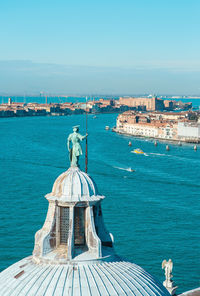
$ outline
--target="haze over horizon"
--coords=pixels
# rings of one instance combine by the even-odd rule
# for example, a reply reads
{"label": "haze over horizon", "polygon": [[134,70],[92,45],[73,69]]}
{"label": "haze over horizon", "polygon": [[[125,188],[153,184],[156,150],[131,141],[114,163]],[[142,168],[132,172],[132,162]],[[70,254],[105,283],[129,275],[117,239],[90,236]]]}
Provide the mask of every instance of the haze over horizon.
{"label": "haze over horizon", "polygon": [[0,62],[0,94],[34,94],[42,92],[57,94],[87,94],[91,93],[102,94],[133,94],[137,93],[187,95],[200,95],[200,41],[199,37],[200,22],[199,18],[200,4],[198,0],[169,1],[165,2],[156,0],[128,1],[102,1],[98,3],[88,0],[84,1],[66,2],[62,0],[55,1],[29,1],[29,2],[9,0],[1,4],[1,15],[0,22],[2,30],[1,35]]}

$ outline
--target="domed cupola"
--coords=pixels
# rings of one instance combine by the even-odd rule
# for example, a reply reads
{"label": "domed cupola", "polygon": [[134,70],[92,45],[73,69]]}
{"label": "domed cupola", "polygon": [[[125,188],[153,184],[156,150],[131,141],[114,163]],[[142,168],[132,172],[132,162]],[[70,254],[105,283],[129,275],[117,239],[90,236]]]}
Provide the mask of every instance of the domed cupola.
{"label": "domed cupola", "polygon": [[1,288],[0,295],[5,296],[19,296],[23,295],[50,296],[60,295],[83,296],[126,295],[149,296],[168,296],[170,295],[163,285],[140,267],[130,262],[124,261],[117,256],[114,251],[112,235],[108,233],[104,225],[101,206],[103,196],[98,195],[98,191],[94,182],[89,176],[78,168],[78,158],[81,154],[80,141],[85,138],[78,133],[75,126],[74,133],[69,136],[68,140],[73,141],[73,147],[70,153],[71,167],[57,178],[53,186],[52,192],[46,195],[49,205],[48,211],[44,225],[35,235],[35,244],[32,256],[27,257],[16,263],[0,273],[0,284]]}
{"label": "domed cupola", "polygon": [[56,200],[60,202],[69,202],[90,201],[96,201],[101,199],[105,197],[103,196],[98,195],[98,193],[96,185],[89,175],[84,172],[83,172],[77,167],[70,167],[70,168],[59,176],[56,180],[53,186],[52,192],[51,193],[46,195],[46,197],[49,201],[52,200]]}
{"label": "domed cupola", "polygon": [[[46,195],[49,202],[49,207],[46,220],[43,228],[36,233],[35,240],[35,246],[33,254],[33,258],[37,263],[41,262],[64,263],[71,259],[75,260],[86,256],[88,260],[100,259],[104,255],[103,246],[106,246],[110,248],[109,253],[112,254],[112,236],[107,232],[103,222],[103,220],[100,201],[105,197],[97,194],[98,190],[94,182],[89,176],[89,175],[83,172],[77,167],[71,167],[59,176],[56,180],[53,186],[52,192]],[[108,252],[106,249],[106,255]]]}

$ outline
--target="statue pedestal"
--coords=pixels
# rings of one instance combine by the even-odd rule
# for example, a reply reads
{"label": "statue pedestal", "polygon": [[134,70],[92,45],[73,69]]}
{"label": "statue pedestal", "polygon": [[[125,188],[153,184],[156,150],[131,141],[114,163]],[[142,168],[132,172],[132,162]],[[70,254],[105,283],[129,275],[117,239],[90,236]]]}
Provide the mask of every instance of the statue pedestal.
{"label": "statue pedestal", "polygon": [[168,291],[171,295],[176,295],[176,290],[178,287],[179,286],[174,286],[174,282],[170,280],[167,281],[166,279],[163,283],[164,286]]}

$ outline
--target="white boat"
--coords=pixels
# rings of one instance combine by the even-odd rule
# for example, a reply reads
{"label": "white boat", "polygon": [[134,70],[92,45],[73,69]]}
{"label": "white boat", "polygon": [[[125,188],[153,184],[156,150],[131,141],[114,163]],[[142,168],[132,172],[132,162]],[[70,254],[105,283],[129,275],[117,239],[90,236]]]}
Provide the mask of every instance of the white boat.
{"label": "white boat", "polygon": [[130,172],[135,172],[135,170],[130,167],[131,168],[127,168],[127,171]]}
{"label": "white boat", "polygon": [[105,129],[108,130],[111,128],[109,126],[105,126]]}

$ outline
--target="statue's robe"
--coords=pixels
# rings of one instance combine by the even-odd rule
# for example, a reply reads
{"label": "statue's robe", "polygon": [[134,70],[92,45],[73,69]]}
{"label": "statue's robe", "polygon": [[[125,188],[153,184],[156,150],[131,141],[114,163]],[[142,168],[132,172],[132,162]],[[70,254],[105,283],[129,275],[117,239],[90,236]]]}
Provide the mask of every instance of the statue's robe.
{"label": "statue's robe", "polygon": [[76,132],[73,133],[71,133],[68,138],[68,142],[71,142],[72,144],[72,150],[70,152],[70,158],[72,165],[78,165],[78,158],[81,154],[82,156],[82,149],[80,144],[80,140],[81,141],[86,137]]}

